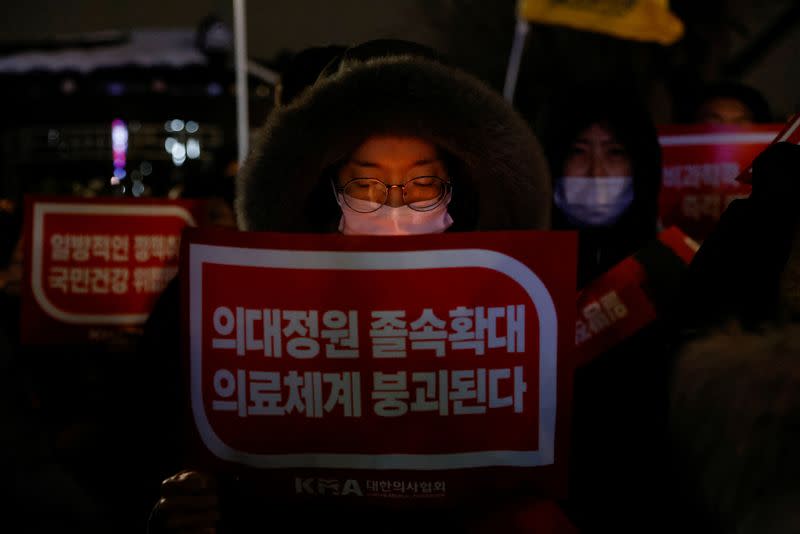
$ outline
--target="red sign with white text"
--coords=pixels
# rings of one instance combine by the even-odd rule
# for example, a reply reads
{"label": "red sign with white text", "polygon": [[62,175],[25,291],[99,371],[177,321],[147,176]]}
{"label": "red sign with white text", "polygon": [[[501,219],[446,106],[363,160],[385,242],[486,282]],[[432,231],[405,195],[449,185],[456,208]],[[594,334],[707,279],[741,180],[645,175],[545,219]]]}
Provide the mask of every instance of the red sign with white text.
{"label": "red sign with white text", "polygon": [[194,201],[59,198],[53,197],[27,197],[25,210],[26,280],[22,304],[22,342],[35,344],[80,343],[99,339],[111,332],[141,326],[145,321],[157,297],[177,272],[181,233],[184,227],[196,225],[203,216],[202,203]]}
{"label": "red sign with white text", "polygon": [[664,250],[673,255],[678,261],[672,263],[660,261],[661,257],[650,261],[659,261],[659,271],[658,276],[672,278],[666,281],[649,274],[642,256],[651,251],[647,248],[627,258],[599,277],[578,293],[577,301],[576,342],[576,365],[581,366],[586,364],[622,343],[658,319],[657,307],[647,289],[653,285],[667,283],[673,285],[674,281],[681,278],[686,267],[691,261],[698,248],[697,243],[674,226],[658,234],[658,241]]}
{"label": "red sign with white text", "polygon": [[704,240],[716,225],[722,213],[733,200],[749,196],[750,185],[737,181],[737,177],[747,168],[758,154],[766,148],[781,129],[781,125],[732,126],[728,125],[668,125],[659,128],[659,140],[662,148],[663,166],[663,181],[659,204],[659,210],[662,227],[677,226],[694,239],[700,241]]}
{"label": "red sign with white text", "polygon": [[449,234],[390,238],[236,233],[188,230],[184,238],[184,305],[192,415],[204,457],[219,467],[250,473],[270,471],[260,486],[277,495],[306,497],[313,495],[400,498],[451,497],[481,486],[486,491],[503,485],[503,471],[507,484],[526,482],[550,494],[563,494],[566,417],[571,386],[570,352],[574,345],[576,239],[573,233],[520,232]]}

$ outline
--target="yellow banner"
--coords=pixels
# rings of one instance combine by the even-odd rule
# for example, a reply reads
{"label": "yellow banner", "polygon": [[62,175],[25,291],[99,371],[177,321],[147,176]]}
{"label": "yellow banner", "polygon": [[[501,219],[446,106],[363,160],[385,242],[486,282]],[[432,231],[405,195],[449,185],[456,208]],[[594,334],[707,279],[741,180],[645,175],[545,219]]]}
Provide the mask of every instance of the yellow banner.
{"label": "yellow banner", "polygon": [[602,33],[625,39],[644,41],[653,41],[666,45],[676,42],[683,34],[684,28],[682,22],[670,11],[668,0],[519,0],[519,16],[532,22],[570,27],[574,29]]}

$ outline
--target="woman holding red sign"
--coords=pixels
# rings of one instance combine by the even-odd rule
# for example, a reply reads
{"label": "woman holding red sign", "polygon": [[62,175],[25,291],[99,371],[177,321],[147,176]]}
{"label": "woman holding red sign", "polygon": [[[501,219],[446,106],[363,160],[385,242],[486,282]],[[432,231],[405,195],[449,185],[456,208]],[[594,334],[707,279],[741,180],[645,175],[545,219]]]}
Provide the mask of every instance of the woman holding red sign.
{"label": "woman holding red sign", "polygon": [[[351,48],[331,63],[313,86],[271,116],[239,179],[237,201],[239,228],[250,231],[299,232],[387,236],[462,231],[516,229],[546,229],[550,222],[550,183],[547,167],[536,139],[522,118],[499,96],[470,75],[442,64],[431,51],[414,43],[378,41]],[[412,529],[452,531],[511,530],[517,514],[523,522],[542,521],[551,523],[550,531],[569,531],[569,525],[554,505],[514,507],[516,497],[504,496],[500,515],[500,500],[485,495],[479,506],[461,506],[437,509],[355,507],[339,500],[301,504],[265,502],[240,481],[213,478],[190,470],[166,479],[150,525],[171,531],[208,532],[215,530],[218,519],[230,532],[310,530],[341,526],[349,531],[396,532]]]}
{"label": "woman holding red sign", "polygon": [[[598,532],[659,531],[670,528],[665,520],[660,526],[649,524],[650,518],[665,514],[661,506],[668,494],[665,462],[652,462],[651,458],[667,458],[667,446],[664,407],[667,396],[668,363],[664,348],[669,337],[663,322],[672,294],[686,268],[684,262],[658,239],[658,197],[661,185],[661,153],[656,131],[644,106],[636,104],[636,94],[623,88],[601,89],[592,87],[564,95],[563,105],[555,107],[544,140],[554,182],[553,228],[579,231],[578,281],[580,292],[577,337],[579,351],[605,335],[608,342],[601,351],[584,360],[575,372],[570,469],[570,502],[572,516],[581,528]],[[642,325],[629,326],[643,317],[648,317]]]}

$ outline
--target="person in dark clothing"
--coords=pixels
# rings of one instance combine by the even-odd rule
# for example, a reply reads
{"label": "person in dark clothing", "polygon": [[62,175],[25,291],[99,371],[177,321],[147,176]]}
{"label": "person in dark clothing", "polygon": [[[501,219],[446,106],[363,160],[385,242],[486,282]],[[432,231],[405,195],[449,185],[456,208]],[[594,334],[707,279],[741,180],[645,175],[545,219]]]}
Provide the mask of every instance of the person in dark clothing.
{"label": "person in dark clothing", "polygon": [[188,178],[179,190],[178,197],[184,199],[199,199],[204,201],[206,205],[206,214],[208,224],[219,227],[230,228],[236,228],[235,214],[233,208],[235,186],[233,178],[229,176],[221,176],[206,173]]}
{"label": "person in dark clothing", "polygon": [[276,107],[289,104],[307,88],[314,84],[327,65],[342,54],[348,47],[340,45],[329,45],[303,49],[292,56],[281,69],[280,80],[275,93],[275,103]]}
{"label": "person in dark clothing", "polygon": [[578,281],[581,287],[644,246],[656,237],[658,220],[658,196],[661,185],[661,154],[655,129],[646,111],[635,103],[635,99],[622,90],[585,88],[567,94],[561,104],[552,107],[543,134],[543,142],[554,183],[553,229],[576,229],[579,233],[579,252]]}
{"label": "person in dark clothing", "polygon": [[732,202],[691,263],[679,297],[681,343],[672,384],[671,425],[679,477],[697,517],[707,525],[705,532],[793,532],[797,530],[797,469],[793,457],[796,422],[800,413],[794,393],[797,389],[798,325],[800,314],[800,213],[796,206],[800,188],[796,175],[800,165],[800,147],[789,143],[775,143],[757,157],[752,166],[752,192],[750,197]]}
{"label": "person in dark clothing", "polygon": [[98,503],[61,462],[56,453],[46,416],[42,413],[40,393],[35,383],[35,366],[30,361],[36,356],[36,352],[20,347],[20,295],[23,277],[23,240],[22,211],[17,203],[0,200],[0,471],[3,475],[0,491],[0,510],[7,525],[14,525],[14,532],[27,533],[74,531],[90,533],[103,531],[106,526],[102,520],[102,511]]}
{"label": "person in dark clothing", "polygon": [[578,286],[582,290],[620,262],[632,256],[649,275],[644,291],[656,308],[658,319],[575,371],[571,443],[569,497],[566,507],[577,526],[586,532],[613,532],[669,531],[668,522],[651,520],[664,512],[661,504],[667,481],[664,465],[653,459],[667,456],[668,342],[671,336],[667,318],[671,312],[671,299],[686,265],[658,242],[658,197],[661,185],[661,153],[656,131],[646,110],[629,91],[618,88],[585,87],[564,94],[560,104],[552,107],[544,129],[543,141],[554,182],[553,228],[579,231]]}
{"label": "person in dark clothing", "polygon": [[787,534],[800,531],[800,464],[797,453],[798,441],[797,423],[800,412],[800,323],[765,326],[758,332],[734,328],[712,332],[688,344],[678,356],[671,399],[671,426],[680,476],[679,494],[692,504],[694,511],[693,523],[697,532],[749,534],[755,533]]}
{"label": "person in dark clothing", "polygon": [[[180,331],[181,325],[180,302],[181,290],[180,277],[176,276],[167,285],[157,299],[143,327],[136,351],[141,364],[137,369],[141,376],[137,379],[138,383],[146,384],[149,394],[140,400],[140,406],[137,412],[141,418],[135,426],[139,428],[155,427],[156,433],[173,437],[159,442],[146,442],[139,445],[139,453],[147,459],[138,473],[141,483],[151,491],[145,490],[143,498],[145,508],[149,511],[153,501],[158,498],[158,487],[152,481],[159,481],[174,473],[176,461],[181,452],[181,442],[177,436],[182,427],[176,424],[184,415],[181,409],[183,390],[178,379],[181,375],[179,338],[175,333]],[[234,181],[231,177],[208,174],[201,174],[187,179],[178,191],[178,198],[203,200],[206,205],[206,221],[209,225],[222,228],[237,228],[233,206],[235,191]]]}
{"label": "person in dark clothing", "polygon": [[[545,229],[549,226],[551,198],[549,174],[534,134],[504,100],[473,77],[432,59],[419,45],[384,41],[362,45],[347,52],[327,68],[325,76],[293,102],[273,112],[239,179],[236,207],[241,230],[260,231],[395,235],[405,233],[515,229]],[[189,471],[178,474],[165,481],[152,525],[170,528],[212,528],[218,515],[229,532],[250,532],[261,528],[266,513],[274,530],[291,529],[309,530],[340,525],[351,531],[396,532],[424,524],[426,529],[460,530],[484,517],[490,505],[431,514],[349,507],[342,502],[270,505],[254,495],[243,482]],[[382,174],[362,186],[371,192],[368,198],[348,185],[367,178],[358,172],[365,160],[377,164],[366,168]],[[427,191],[425,199],[411,194],[409,189],[418,185]],[[369,214],[358,201],[377,202]]]}
{"label": "person in dark clothing", "polygon": [[704,335],[709,330],[734,321],[749,329],[757,329],[766,323],[774,324],[800,318],[800,235],[798,228],[800,213],[796,206],[800,188],[796,175],[800,165],[800,146],[787,143],[778,143],[768,147],[753,163],[752,193],[749,198],[734,200],[723,214],[717,227],[705,241],[692,262],[681,295],[681,325],[684,333]]}

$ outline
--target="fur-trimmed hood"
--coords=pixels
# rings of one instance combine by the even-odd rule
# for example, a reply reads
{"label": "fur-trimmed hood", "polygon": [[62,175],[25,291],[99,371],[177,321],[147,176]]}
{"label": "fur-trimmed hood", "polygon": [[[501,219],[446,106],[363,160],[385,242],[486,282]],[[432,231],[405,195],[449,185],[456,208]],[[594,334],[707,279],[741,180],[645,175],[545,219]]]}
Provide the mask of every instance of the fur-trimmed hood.
{"label": "fur-trimmed hood", "polygon": [[798,532],[800,527],[800,492],[798,455],[800,412],[800,324],[789,324],[750,334],[728,325],[728,331],[716,331],[687,345],[679,355],[672,388],[671,425],[683,490],[692,491],[702,510],[716,527],[706,531],[743,533],[760,532]]}
{"label": "fur-trimmed hood", "polygon": [[336,164],[341,162],[370,135],[383,134],[417,136],[434,143],[445,153],[453,185],[453,197],[449,209],[455,221],[452,230],[544,229],[549,227],[551,199],[550,177],[539,143],[523,119],[497,94],[471,75],[426,58],[395,56],[343,64],[339,71],[319,81],[289,105],[274,111],[261,132],[238,178],[236,206],[240,229],[252,231],[308,232],[330,232],[336,230],[340,212],[334,196],[328,173]]}

